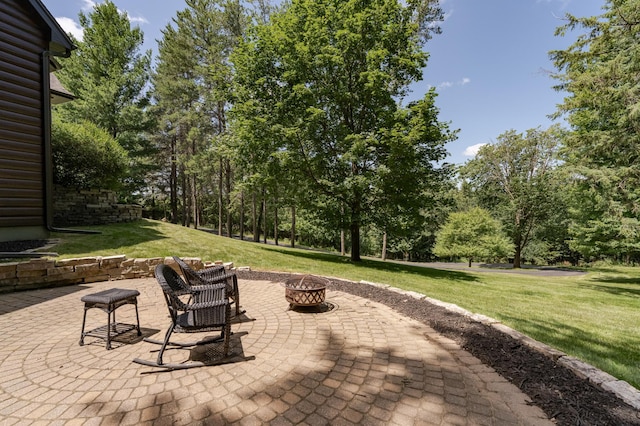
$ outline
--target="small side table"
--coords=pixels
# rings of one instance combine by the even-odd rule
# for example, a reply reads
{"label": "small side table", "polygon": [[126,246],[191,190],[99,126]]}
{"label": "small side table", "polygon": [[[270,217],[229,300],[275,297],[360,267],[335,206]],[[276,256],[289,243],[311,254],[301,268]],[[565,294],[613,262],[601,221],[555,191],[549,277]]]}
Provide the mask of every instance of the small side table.
{"label": "small side table", "polygon": [[[137,290],[113,288],[84,296],[80,300],[85,303],[81,338],[79,344],[84,345],[84,336],[91,336],[106,339],[106,350],[111,349],[111,334],[118,335],[137,328],[137,335],[141,336],[137,304],[137,296],[141,295]],[[105,338],[104,327],[100,327],[91,331],[85,332],[85,327],[87,311],[92,308],[97,308],[102,310],[108,314],[108,318]],[[115,313],[117,308],[126,304],[131,304],[135,305],[137,325],[129,324],[120,324],[116,322]],[[119,330],[116,326],[124,326]]]}

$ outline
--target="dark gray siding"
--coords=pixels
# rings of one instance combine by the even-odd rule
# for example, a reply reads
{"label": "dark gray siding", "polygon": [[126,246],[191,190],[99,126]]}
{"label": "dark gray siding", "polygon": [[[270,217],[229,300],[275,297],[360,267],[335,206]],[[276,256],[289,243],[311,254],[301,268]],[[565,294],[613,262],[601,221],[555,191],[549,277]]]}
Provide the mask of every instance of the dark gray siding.
{"label": "dark gray siding", "polygon": [[41,54],[48,46],[49,29],[45,26],[28,2],[21,0],[1,0],[0,5],[0,227],[33,226],[45,226],[45,186],[43,158],[43,98]]}

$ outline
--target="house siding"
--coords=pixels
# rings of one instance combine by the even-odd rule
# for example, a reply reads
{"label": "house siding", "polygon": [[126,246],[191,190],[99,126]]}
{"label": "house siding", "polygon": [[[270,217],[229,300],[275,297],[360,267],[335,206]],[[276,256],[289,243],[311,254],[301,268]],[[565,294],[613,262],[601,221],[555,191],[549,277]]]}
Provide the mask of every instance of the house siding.
{"label": "house siding", "polygon": [[0,6],[0,242],[10,233],[14,234],[19,231],[16,227],[21,227],[27,232],[23,234],[24,239],[37,237],[33,231],[45,232],[46,220],[45,197],[43,111],[42,52],[48,48],[49,30],[28,3],[22,0],[1,0]]}

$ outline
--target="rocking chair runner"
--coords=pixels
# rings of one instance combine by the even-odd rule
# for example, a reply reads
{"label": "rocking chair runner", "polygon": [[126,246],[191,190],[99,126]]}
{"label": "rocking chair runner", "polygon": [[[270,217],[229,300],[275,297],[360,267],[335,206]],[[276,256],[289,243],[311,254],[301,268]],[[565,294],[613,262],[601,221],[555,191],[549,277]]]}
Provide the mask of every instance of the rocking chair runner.
{"label": "rocking chair runner", "polygon": [[203,285],[211,285],[225,282],[227,286],[226,290],[228,296],[235,305],[235,315],[238,316],[245,312],[240,309],[238,282],[237,277],[235,273],[226,271],[222,265],[211,267],[196,271],[192,268],[178,256],[173,256],[173,258],[179,266],[189,287],[196,289]]}
{"label": "rocking chair runner", "polygon": [[[155,276],[162,289],[171,319],[171,323],[166,333],[163,341],[144,339],[145,341],[161,345],[156,362],[148,361],[136,358],[134,362],[145,365],[154,366],[170,369],[179,369],[204,366],[203,362],[192,362],[184,364],[163,363],[163,355],[167,346],[176,346],[185,348],[222,341],[223,345],[223,357],[228,357],[230,334],[230,303],[226,293],[226,283],[221,283],[190,288],[178,274],[175,270],[167,265],[161,264],[155,268]],[[221,331],[220,337],[189,343],[175,343],[170,341],[172,333],[188,333],[214,331]],[[179,296],[190,295],[190,300],[186,303],[181,300]]]}

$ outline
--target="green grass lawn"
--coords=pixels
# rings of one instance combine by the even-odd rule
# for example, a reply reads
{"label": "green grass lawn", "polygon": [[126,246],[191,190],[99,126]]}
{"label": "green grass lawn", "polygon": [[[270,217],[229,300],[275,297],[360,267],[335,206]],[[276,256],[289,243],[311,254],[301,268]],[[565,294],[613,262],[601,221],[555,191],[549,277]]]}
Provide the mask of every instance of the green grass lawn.
{"label": "green grass lawn", "polygon": [[157,221],[143,220],[135,223],[82,228],[103,231],[99,235],[53,234],[62,241],[52,250],[59,253],[61,258],[123,254],[130,258],[146,258],[171,256],[198,257],[204,260],[232,261],[237,266],[249,266],[254,270],[312,273],[358,281],[363,280],[387,284],[425,294],[430,297],[456,304],[468,310],[495,318],[531,337],[572,355],[640,388],[640,268],[609,267],[589,270],[587,274],[576,277],[554,277],[466,271],[445,271],[403,264],[366,259],[357,264],[351,263],[348,257],[327,253],[240,241]]}

